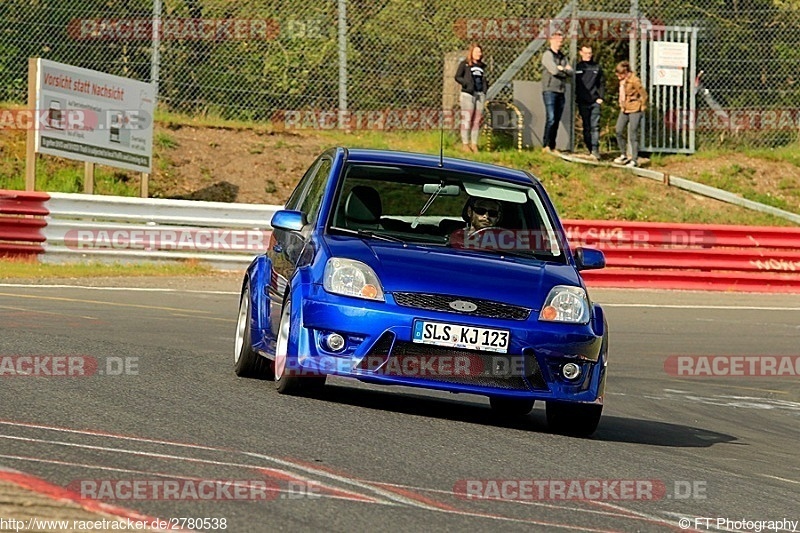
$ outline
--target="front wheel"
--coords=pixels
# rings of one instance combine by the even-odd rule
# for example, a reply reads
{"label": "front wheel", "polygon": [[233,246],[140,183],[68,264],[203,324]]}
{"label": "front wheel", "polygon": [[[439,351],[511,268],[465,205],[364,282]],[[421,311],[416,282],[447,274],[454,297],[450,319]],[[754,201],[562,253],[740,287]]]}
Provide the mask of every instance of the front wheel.
{"label": "front wheel", "polygon": [[326,376],[305,376],[300,370],[296,353],[291,355],[289,351],[297,351],[291,348],[291,299],[287,295],[282,310],[278,330],[274,366],[274,373],[276,390],[281,394],[296,395],[307,393],[318,392],[325,384]]}
{"label": "front wheel", "polygon": [[274,375],[270,361],[256,353],[252,348],[251,326],[252,316],[252,307],[250,299],[250,285],[249,280],[245,285],[241,295],[240,306],[237,321],[234,352],[234,370],[237,376],[265,379],[273,379]]}
{"label": "front wheel", "polygon": [[595,404],[580,404],[552,401],[546,402],[546,414],[548,425],[552,431],[563,434],[577,436],[588,437],[594,433],[599,423],[601,417],[603,406]]}

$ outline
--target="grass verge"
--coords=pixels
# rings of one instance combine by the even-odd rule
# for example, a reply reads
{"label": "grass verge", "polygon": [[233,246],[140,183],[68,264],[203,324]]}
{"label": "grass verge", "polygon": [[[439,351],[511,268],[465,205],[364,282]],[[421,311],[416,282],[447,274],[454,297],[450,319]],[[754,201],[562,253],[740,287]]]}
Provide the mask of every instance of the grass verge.
{"label": "grass verge", "polygon": [[195,261],[190,261],[171,263],[146,263],[138,264],[116,263],[102,263],[96,262],[57,264],[41,263],[34,259],[0,258],[0,280],[15,279],[64,278],[94,278],[123,276],[128,277],[160,277],[213,275],[218,272],[208,265]]}

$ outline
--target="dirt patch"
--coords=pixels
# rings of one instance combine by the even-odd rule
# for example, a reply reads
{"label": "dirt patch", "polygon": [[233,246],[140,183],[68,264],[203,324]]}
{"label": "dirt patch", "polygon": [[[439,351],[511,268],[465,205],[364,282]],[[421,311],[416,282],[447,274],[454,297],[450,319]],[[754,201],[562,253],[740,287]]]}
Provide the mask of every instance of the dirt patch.
{"label": "dirt patch", "polygon": [[300,178],[319,154],[329,146],[326,140],[313,135],[240,129],[204,128],[183,126],[172,128],[161,128],[156,135],[157,153],[154,174],[151,178],[151,196],[158,197],[250,203],[283,204]]}
{"label": "dirt patch", "polygon": [[[156,135],[156,161],[151,184],[151,196],[248,203],[283,204],[300,178],[317,156],[332,144],[329,138],[310,132],[300,131],[296,132],[242,129],[210,128],[168,125],[158,129]],[[649,168],[714,186],[759,201],[800,213],[800,168],[788,162],[728,153],[723,159],[699,156],[670,156],[649,163]],[[705,201],[698,196],[698,203]]]}

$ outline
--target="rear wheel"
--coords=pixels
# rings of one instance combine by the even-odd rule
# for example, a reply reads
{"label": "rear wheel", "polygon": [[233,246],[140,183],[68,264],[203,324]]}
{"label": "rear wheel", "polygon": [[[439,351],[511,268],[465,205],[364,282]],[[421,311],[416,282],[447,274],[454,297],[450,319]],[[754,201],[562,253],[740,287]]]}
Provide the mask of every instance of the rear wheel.
{"label": "rear wheel", "polygon": [[250,284],[248,280],[242,292],[236,330],[234,353],[234,372],[241,377],[250,377],[264,379],[273,379],[274,375],[270,361],[256,353],[252,348],[251,326],[252,316],[252,308],[250,298]]}
{"label": "rear wheel", "polygon": [[279,324],[275,356],[274,373],[276,390],[281,394],[294,395],[313,393],[321,390],[325,384],[326,376],[310,376],[302,375],[295,354],[290,354],[290,351],[297,351],[291,348],[291,299],[287,296],[284,303]]}
{"label": "rear wheel", "polygon": [[535,401],[531,399],[520,399],[495,396],[496,397],[489,397],[491,409],[499,415],[506,416],[523,416],[529,414],[534,405]]}
{"label": "rear wheel", "polygon": [[601,417],[603,406],[595,404],[577,404],[553,401],[548,401],[546,405],[546,415],[549,427],[553,432],[569,435],[586,437],[592,435],[595,431],[599,423]]}

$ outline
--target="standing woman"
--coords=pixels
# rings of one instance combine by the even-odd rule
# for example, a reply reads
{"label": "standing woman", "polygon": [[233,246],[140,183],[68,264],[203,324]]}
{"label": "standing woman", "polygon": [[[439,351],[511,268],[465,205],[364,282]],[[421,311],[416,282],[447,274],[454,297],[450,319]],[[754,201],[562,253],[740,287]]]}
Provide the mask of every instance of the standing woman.
{"label": "standing woman", "polygon": [[463,151],[478,152],[477,146],[480,124],[485,103],[488,86],[485,71],[485,65],[482,61],[482,48],[477,44],[471,43],[466,59],[461,61],[454,79],[461,85],[460,102],[461,114],[460,129]]}
{"label": "standing woman", "polygon": [[[624,164],[630,167],[638,167],[639,128],[642,116],[646,106],[647,95],[639,78],[632,72],[628,61],[621,61],[614,70],[619,81],[619,95],[620,113],[616,125],[616,136],[621,155],[615,159],[613,163]],[[627,146],[629,140],[631,147],[631,157],[627,157]]]}

